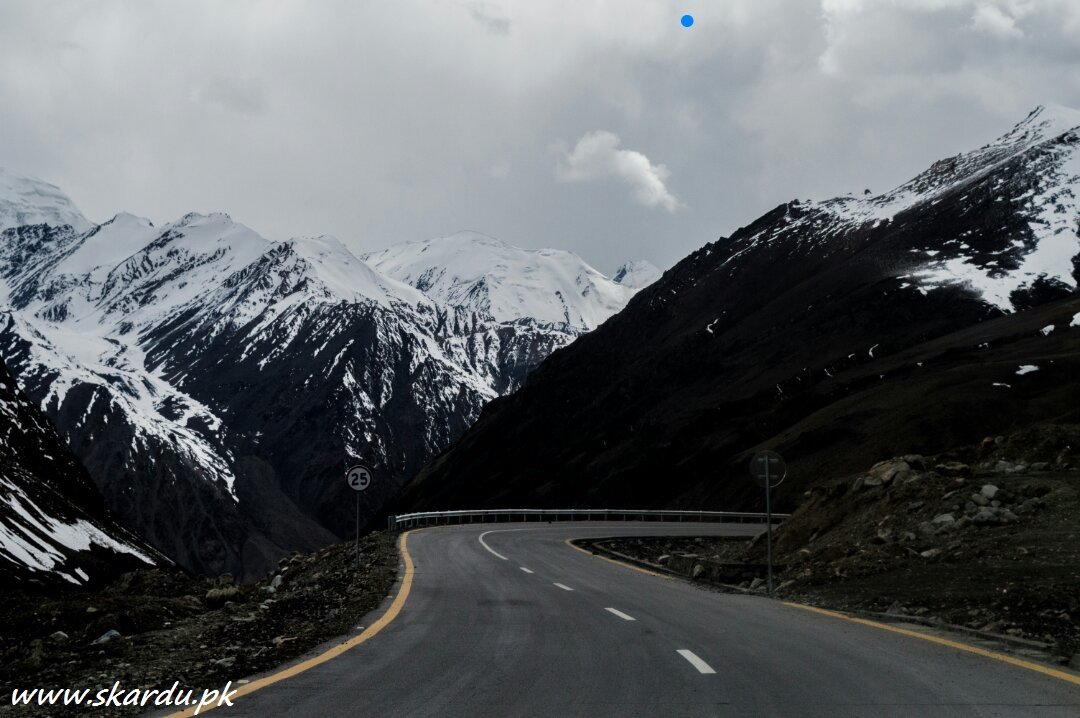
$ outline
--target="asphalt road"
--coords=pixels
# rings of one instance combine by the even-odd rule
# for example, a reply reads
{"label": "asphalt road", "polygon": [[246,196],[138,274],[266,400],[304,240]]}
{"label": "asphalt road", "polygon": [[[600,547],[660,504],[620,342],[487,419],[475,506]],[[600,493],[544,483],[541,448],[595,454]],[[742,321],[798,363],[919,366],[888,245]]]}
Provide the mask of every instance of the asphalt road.
{"label": "asphalt road", "polygon": [[378,716],[382,717],[645,716],[919,716],[1080,716],[1080,687],[1036,672],[946,646],[815,613],[761,597],[723,594],[642,573],[577,551],[563,543],[568,537],[752,532],[751,525],[615,524],[580,523],[446,527],[412,532],[407,544],[416,566],[411,592],[399,616],[376,636],[331,661],[240,698],[215,716]]}

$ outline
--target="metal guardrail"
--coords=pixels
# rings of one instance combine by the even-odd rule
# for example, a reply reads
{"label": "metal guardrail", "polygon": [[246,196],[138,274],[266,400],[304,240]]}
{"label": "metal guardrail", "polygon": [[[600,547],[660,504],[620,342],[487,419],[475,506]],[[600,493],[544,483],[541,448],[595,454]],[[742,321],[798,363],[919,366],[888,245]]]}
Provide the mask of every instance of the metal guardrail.
{"label": "metal guardrail", "polygon": [[[423,526],[471,523],[494,523],[520,521],[578,521],[582,520],[603,521],[625,521],[630,520],[655,521],[739,522],[766,523],[766,513],[713,511],[583,509],[490,509],[486,510],[459,510],[410,513],[388,517],[388,530],[392,531]],[[790,514],[773,513],[772,518],[774,523],[790,518]]]}

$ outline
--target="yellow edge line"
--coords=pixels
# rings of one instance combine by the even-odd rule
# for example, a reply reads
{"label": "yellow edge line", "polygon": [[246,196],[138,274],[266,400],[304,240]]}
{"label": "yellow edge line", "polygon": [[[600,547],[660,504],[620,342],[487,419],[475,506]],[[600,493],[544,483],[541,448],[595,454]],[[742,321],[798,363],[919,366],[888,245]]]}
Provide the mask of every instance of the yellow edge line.
{"label": "yellow edge line", "polygon": [[[237,689],[236,698],[253,693],[266,687],[295,676],[337,657],[349,650],[364,643],[379,633],[396,618],[401,611],[410,593],[414,572],[414,564],[407,548],[407,538],[410,532],[406,532],[401,535],[399,544],[405,565],[405,570],[399,590],[389,608],[379,619],[357,636],[330,648],[320,654],[275,673],[243,685]],[[187,718],[194,715],[196,706],[192,706],[182,711],[171,714],[167,718]],[[218,707],[214,705],[202,708],[200,715]]]}
{"label": "yellow edge line", "polygon": [[784,601],[784,605],[859,624],[935,643],[978,655],[1032,671],[1076,685],[1080,686],[1080,675],[1077,675],[1022,659],[944,638],[898,627],[866,619],[845,615],[837,612],[792,602]]}
{"label": "yellow edge line", "polygon": [[601,559],[622,567],[667,580],[671,580],[670,576],[649,570],[641,567],[599,554],[591,552],[583,548],[572,543],[573,539],[566,539],[565,544],[589,556]]}

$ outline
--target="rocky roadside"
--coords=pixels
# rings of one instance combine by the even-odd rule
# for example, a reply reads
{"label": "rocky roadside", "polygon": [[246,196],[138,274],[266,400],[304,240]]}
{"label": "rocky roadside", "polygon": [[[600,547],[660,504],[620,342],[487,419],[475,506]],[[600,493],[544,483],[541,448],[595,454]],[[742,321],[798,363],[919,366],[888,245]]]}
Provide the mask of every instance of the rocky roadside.
{"label": "rocky roadside", "polygon": [[[777,592],[781,597],[836,609],[866,611],[937,625],[947,624],[1045,646],[1057,660],[1080,670],[1080,471],[1073,465],[1072,446],[1080,446],[1080,427],[1041,427],[1008,437],[990,437],[980,445],[937,457],[909,455],[886,460],[855,476],[819,482],[810,489],[792,518],[774,532]],[[656,539],[622,538],[596,542],[597,548],[615,551],[702,581],[764,593],[765,540],[737,541],[700,537]]]}
{"label": "rocky roadside", "polygon": [[287,557],[267,577],[255,584],[239,585],[228,574],[212,580],[156,570],[130,572],[100,591],[73,591],[52,595],[4,592],[0,599],[4,620],[0,626],[0,682],[6,693],[0,697],[0,715],[98,716],[135,715],[146,710],[11,707],[11,688],[90,688],[92,694],[119,681],[124,688],[166,688],[176,681],[186,688],[215,688],[276,667],[339,635],[356,631],[362,618],[381,604],[397,578],[399,556],[395,535],[378,532],[361,538],[361,567],[358,571],[353,542],[333,546],[313,554]]}

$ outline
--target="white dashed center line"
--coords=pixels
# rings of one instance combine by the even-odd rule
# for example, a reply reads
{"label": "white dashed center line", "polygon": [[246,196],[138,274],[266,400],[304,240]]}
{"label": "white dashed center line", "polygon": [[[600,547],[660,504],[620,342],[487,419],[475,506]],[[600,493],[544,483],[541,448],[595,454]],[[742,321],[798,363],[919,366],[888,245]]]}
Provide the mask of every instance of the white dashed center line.
{"label": "white dashed center line", "polygon": [[605,610],[622,619],[626,621],[635,621],[635,618],[625,613],[614,608],[609,607],[605,609]]}
{"label": "white dashed center line", "polygon": [[680,649],[676,651],[692,665],[702,674],[715,674],[715,670],[711,667],[695,654],[691,651],[687,649]]}
{"label": "white dashed center line", "polygon": [[519,568],[521,569],[520,570],[528,574],[533,574],[534,572],[528,568],[523,566]]}
{"label": "white dashed center line", "polygon": [[560,583],[554,583],[555,586],[566,591],[573,591],[574,589],[570,587]]}

